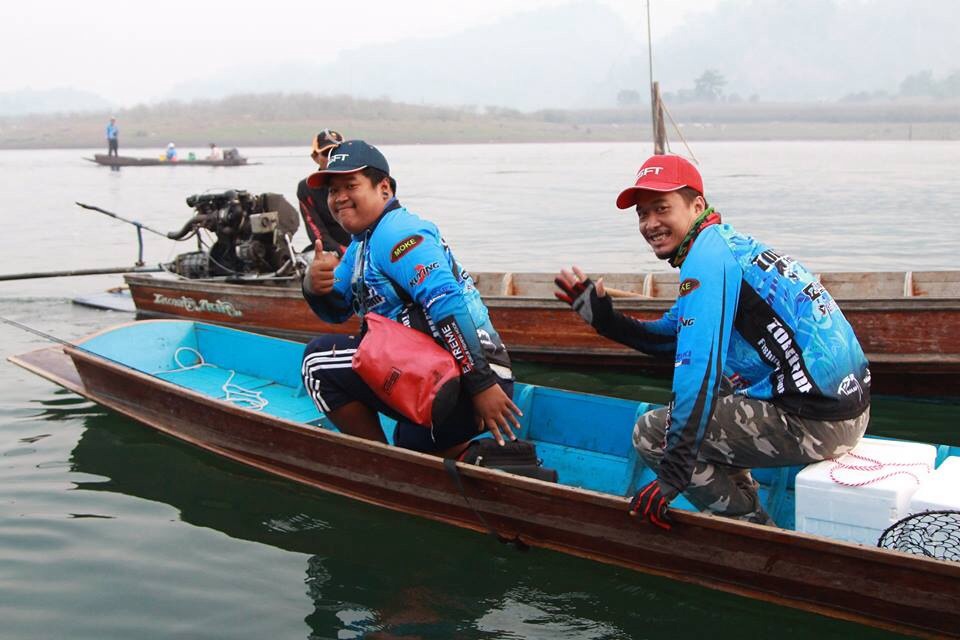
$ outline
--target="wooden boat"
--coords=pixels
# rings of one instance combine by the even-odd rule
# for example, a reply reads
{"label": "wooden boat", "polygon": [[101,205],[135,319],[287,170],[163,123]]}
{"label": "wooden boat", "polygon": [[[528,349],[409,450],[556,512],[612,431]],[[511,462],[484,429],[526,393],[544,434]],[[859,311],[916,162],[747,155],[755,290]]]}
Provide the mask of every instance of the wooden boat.
{"label": "wooden boat", "polygon": [[[870,360],[875,392],[923,396],[955,396],[960,394],[960,271],[928,271],[924,272],[840,272],[820,274],[820,279],[841,305]],[[515,358],[569,364],[623,365],[671,376],[674,362],[649,357],[601,337],[553,296],[553,275],[544,273],[482,273],[473,275],[490,311],[492,320]],[[231,283],[224,280],[189,280],[130,273],[126,277],[138,314],[144,317],[182,317],[249,329],[303,342],[320,333],[352,333],[358,329],[355,321],[336,326],[320,322],[303,300],[297,280],[253,279]],[[656,319],[672,305],[678,283],[676,273],[604,274],[605,285],[636,296],[620,297],[614,302],[619,310],[640,319]]]}
{"label": "wooden boat", "polygon": [[106,154],[95,154],[93,158],[83,158],[86,160],[101,165],[114,167],[137,166],[237,166],[260,163],[249,163],[246,157],[238,157],[219,160],[197,159],[193,160],[182,159],[172,162],[158,158],[119,156],[110,156]]}
{"label": "wooden boat", "polygon": [[[189,321],[150,321],[125,324],[87,338],[77,345],[50,347],[10,358],[15,363],[96,402],[169,435],[272,474],[372,504],[482,532],[489,528],[523,543],[890,630],[923,634],[960,635],[960,564],[673,509],[674,529],[668,533],[626,515],[627,496],[653,476],[632,450],[630,432],[636,416],[649,408],[648,404],[518,384],[515,400],[524,413],[522,436],[535,442],[546,465],[559,470],[560,485],[459,463],[463,493],[438,458],[338,433],[316,409],[299,382],[300,343]],[[791,522],[790,469],[756,474],[768,507],[782,525]],[[226,382],[258,393],[260,411],[230,403]],[[960,446],[939,448],[939,458],[960,454]]]}

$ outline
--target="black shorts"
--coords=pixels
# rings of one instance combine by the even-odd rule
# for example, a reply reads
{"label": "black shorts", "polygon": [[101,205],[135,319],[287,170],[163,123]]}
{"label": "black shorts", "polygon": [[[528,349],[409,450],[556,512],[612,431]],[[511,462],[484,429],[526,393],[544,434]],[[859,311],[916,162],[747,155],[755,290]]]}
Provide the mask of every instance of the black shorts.
{"label": "black shorts", "polygon": [[[463,390],[454,409],[448,417],[432,429],[413,423],[385,404],[352,369],[352,359],[360,340],[354,335],[320,335],[309,343],[305,349],[301,373],[306,390],[321,411],[325,413],[335,410],[353,401],[357,401],[398,421],[392,437],[396,446],[429,453],[440,451],[467,441],[478,435],[471,396]],[[512,398],[514,381],[498,377],[498,383],[508,396]]]}

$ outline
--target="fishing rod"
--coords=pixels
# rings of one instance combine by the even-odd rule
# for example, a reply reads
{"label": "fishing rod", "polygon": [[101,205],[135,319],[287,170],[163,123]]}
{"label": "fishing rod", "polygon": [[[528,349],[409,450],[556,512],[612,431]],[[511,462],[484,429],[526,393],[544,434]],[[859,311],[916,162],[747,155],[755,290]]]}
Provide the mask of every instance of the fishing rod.
{"label": "fishing rod", "polygon": [[105,210],[99,207],[78,202],[75,202],[76,205],[88,210],[96,211],[129,224],[133,225],[139,229],[144,229],[162,237],[169,239],[167,233],[159,231],[140,222],[128,219],[114,213]]}
{"label": "fishing rod", "polygon": [[0,281],[5,281],[46,278],[112,274],[131,273],[144,273],[165,271],[161,266],[149,267],[141,265],[130,267],[117,267],[86,269],[65,270],[48,272],[28,272],[24,273],[0,275]]}
{"label": "fishing rod", "polygon": [[128,219],[112,212],[110,212],[99,207],[78,202],[74,203],[85,209],[99,212],[113,218],[132,225],[136,227],[137,231],[138,247],[138,258],[136,264],[139,267],[144,265],[143,256],[143,247],[142,230],[146,230],[170,240],[169,234],[157,230],[137,221]]}
{"label": "fishing rod", "polygon": [[19,322],[0,316],[0,321],[7,324],[33,334],[50,341],[66,346],[79,349],[86,351],[86,349],[68,341],[23,324]]}

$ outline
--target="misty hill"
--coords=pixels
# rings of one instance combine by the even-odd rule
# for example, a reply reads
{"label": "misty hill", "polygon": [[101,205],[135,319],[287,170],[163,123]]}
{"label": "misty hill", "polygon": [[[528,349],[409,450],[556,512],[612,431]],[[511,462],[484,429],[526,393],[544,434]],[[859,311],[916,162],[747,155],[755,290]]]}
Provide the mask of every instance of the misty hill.
{"label": "misty hill", "polygon": [[111,102],[100,96],[93,93],[67,88],[59,88],[48,90],[34,90],[28,89],[6,92],[0,92],[0,116],[14,116],[35,113],[71,113],[109,110],[112,106]]}
{"label": "misty hill", "polygon": [[[523,142],[651,141],[650,108],[642,105],[619,108],[567,110],[553,109],[526,112],[502,108],[462,108],[406,104],[385,99],[367,100],[350,97],[276,93],[239,95],[213,101],[171,102],[118,110],[121,154],[132,148],[159,153],[171,139],[183,150],[202,149],[212,140],[225,147],[294,145],[305,149],[319,128],[333,127],[351,136],[388,144]],[[846,102],[815,103],[707,102],[678,104],[670,110],[689,142],[713,140],[960,140],[960,98],[939,100],[915,98],[858,103]],[[0,117],[0,148],[102,148],[108,112]],[[667,135],[678,150],[679,134],[670,127]]]}
{"label": "misty hill", "polygon": [[940,77],[960,68],[960,38],[956,36],[960,6],[955,0],[865,0],[855,1],[821,0],[726,0],[710,13],[698,18],[657,44],[653,59],[664,90],[673,91],[692,84],[692,80],[708,67],[719,70],[728,81],[727,93],[739,93],[743,98],[757,93],[762,100],[835,100],[852,93],[884,91],[896,95],[901,82],[910,75],[929,69]]}
{"label": "misty hill", "polygon": [[[334,60],[238,69],[181,84],[170,98],[215,98],[234,93],[300,91],[330,95],[344,94],[362,98],[388,97],[401,102],[441,105],[499,105],[518,109],[612,107],[620,90],[633,89],[645,98],[647,78],[646,33],[629,31],[618,14],[594,0],[583,1],[521,13],[447,37],[413,39],[341,52]],[[681,92],[707,69],[715,69],[726,79],[725,94],[770,101],[836,100],[851,93],[884,91],[895,95],[901,82],[909,75],[928,70],[943,76],[960,66],[960,39],[955,36],[957,5],[953,0],[805,0],[726,0],[711,11],[696,15],[684,26],[654,42],[655,74],[665,92]]]}
{"label": "misty hill", "polygon": [[177,86],[170,98],[221,97],[224,93],[274,91],[305,91],[368,98],[388,97],[400,102],[448,105],[494,105],[531,110],[551,106],[612,106],[615,94],[601,96],[613,64],[628,48],[639,46],[615,12],[595,2],[589,1],[516,14],[490,25],[476,27],[452,36],[406,40],[342,52],[329,63],[280,64],[260,69],[245,67]]}

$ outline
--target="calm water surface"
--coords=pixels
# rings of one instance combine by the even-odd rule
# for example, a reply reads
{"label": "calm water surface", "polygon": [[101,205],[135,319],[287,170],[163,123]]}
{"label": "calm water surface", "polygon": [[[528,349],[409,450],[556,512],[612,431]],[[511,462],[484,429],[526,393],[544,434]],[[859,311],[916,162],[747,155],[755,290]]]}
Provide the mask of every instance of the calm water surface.
{"label": "calm water surface", "polygon": [[[11,638],[700,638],[706,628],[716,637],[884,637],[883,632],[539,550],[520,555],[478,534],[386,511],[281,481],[191,448],[97,407],[5,362],[0,367],[0,637]],[[958,143],[721,143],[697,145],[710,200],[735,225],[818,269],[951,269],[960,238],[949,209],[960,195],[955,178],[960,152]],[[464,264],[474,270],[550,271],[574,261],[589,270],[662,271],[637,235],[633,215],[618,213],[611,201],[649,151],[646,144],[558,144],[554,145],[416,146],[385,147],[405,204],[438,222]],[[283,192],[293,203],[296,183],[312,166],[302,149],[247,149],[257,166],[234,168],[128,168],[115,172],[80,160],[94,151],[0,151],[4,233],[0,235],[0,273],[130,265],[137,255],[133,228],[73,205],[84,201],[168,231],[180,227],[191,213],[182,200],[192,193],[230,188]],[[69,305],[71,296],[117,285],[120,277],[104,277],[0,282],[0,314],[69,340],[130,318],[126,316]],[[870,432],[956,443],[957,404],[878,398]],[[525,381],[622,396],[664,400],[664,383],[620,372],[575,371],[523,364],[517,370]],[[0,324],[4,356],[47,345],[34,336]],[[147,234],[147,262],[166,260],[188,248]],[[121,150],[132,155],[154,155],[158,149]]]}

